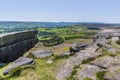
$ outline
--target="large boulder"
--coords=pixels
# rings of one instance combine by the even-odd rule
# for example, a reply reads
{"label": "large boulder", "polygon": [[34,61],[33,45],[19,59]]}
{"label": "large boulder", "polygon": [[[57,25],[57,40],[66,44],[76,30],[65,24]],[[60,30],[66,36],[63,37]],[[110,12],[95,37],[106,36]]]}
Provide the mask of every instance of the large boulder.
{"label": "large boulder", "polygon": [[0,61],[3,62],[10,62],[15,60],[21,56],[27,51],[31,48],[35,46],[34,45],[38,42],[37,38],[33,38],[31,39],[25,40],[11,45],[3,47],[0,48]]}
{"label": "large boulder", "polygon": [[31,52],[30,51],[30,55],[32,55],[37,58],[44,58],[49,57],[53,55],[52,51],[48,50],[39,50]]}
{"label": "large boulder", "polygon": [[28,39],[36,37],[37,33],[37,31],[31,30],[27,31],[15,32],[14,32],[3,34],[0,35],[0,47],[3,46],[9,45],[14,43],[22,41]]}
{"label": "large boulder", "polygon": [[33,59],[24,57],[21,57],[19,58],[12,63],[10,67],[9,67],[2,73],[5,75],[9,74],[11,70],[12,71],[14,68],[27,65],[35,64],[34,63]]}
{"label": "large boulder", "polygon": [[84,48],[88,46],[88,44],[82,43],[81,43],[75,42],[77,43],[73,43],[70,47],[70,52],[79,52],[79,51],[84,49]]}

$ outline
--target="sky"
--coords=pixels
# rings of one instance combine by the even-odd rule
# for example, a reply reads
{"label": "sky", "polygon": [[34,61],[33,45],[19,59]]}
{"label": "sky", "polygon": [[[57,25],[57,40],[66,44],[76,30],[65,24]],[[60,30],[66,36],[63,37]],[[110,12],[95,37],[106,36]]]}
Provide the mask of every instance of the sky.
{"label": "sky", "polygon": [[120,23],[120,0],[0,0],[0,21],[27,21],[50,22],[96,22],[113,23]]}

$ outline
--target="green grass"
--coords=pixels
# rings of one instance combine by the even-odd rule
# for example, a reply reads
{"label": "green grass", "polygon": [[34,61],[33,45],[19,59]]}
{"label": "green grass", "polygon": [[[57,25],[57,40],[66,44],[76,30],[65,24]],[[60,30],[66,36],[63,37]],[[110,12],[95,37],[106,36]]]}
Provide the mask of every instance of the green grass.
{"label": "green grass", "polygon": [[[99,30],[94,31],[96,30],[89,30],[85,28],[87,27],[78,26],[80,27],[64,27],[60,28],[58,27],[52,28],[46,29],[48,28],[38,28],[38,31],[40,36],[38,36],[39,38],[39,40],[48,40],[49,38],[50,37],[54,35],[57,35],[67,40],[72,39],[78,38],[89,39],[93,37],[95,33],[96,34],[98,31]],[[43,38],[43,36],[46,36],[48,38]]]}
{"label": "green grass", "polygon": [[46,59],[34,59],[36,63],[35,63],[34,67],[30,68],[32,67],[22,68],[16,68],[15,71],[14,69],[12,73],[9,74],[11,75],[3,76],[2,73],[9,65],[1,69],[0,70],[0,80],[36,80],[34,79],[43,80],[56,80],[56,74],[57,68],[61,63],[65,61],[65,59],[60,59],[55,61],[51,64],[47,64],[46,61]]}
{"label": "green grass", "polygon": [[94,80],[88,77],[83,79],[86,80]]}
{"label": "green grass", "polygon": [[105,71],[100,71],[96,73],[96,76],[97,80],[104,80],[104,77]]}

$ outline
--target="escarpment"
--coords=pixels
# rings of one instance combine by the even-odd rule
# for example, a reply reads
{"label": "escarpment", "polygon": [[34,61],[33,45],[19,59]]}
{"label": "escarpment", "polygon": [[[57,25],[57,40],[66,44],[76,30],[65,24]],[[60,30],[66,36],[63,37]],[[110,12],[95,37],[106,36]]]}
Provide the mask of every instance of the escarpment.
{"label": "escarpment", "polygon": [[10,62],[16,60],[18,58],[25,52],[34,46],[38,41],[36,37],[37,33],[37,31],[32,30],[28,31],[14,32],[5,34],[1,34],[0,37],[0,61],[3,62]]}

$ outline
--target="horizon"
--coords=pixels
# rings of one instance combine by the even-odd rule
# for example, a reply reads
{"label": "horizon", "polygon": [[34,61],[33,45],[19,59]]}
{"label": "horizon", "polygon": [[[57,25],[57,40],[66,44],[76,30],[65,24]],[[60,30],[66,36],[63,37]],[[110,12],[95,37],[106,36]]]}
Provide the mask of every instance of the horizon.
{"label": "horizon", "polygon": [[120,1],[118,0],[111,1],[109,0],[89,0],[91,1],[85,0],[73,0],[75,1],[65,0],[31,0],[27,1],[23,0],[15,1],[17,0],[11,0],[9,1],[5,0],[1,0],[0,3],[0,11],[1,9],[0,18],[1,16],[0,21],[9,21],[26,22],[90,22],[107,23],[120,23],[120,9],[119,11],[120,4],[119,6]]}
{"label": "horizon", "polygon": [[53,21],[49,22],[43,21],[0,21],[1,22],[24,22],[28,23],[33,22],[33,23],[36,22],[40,23],[38,22],[43,23],[95,23],[108,24],[120,24],[120,23],[114,23],[102,22],[80,22],[76,21],[78,22],[72,21],[74,22],[61,21],[63,22]]}

